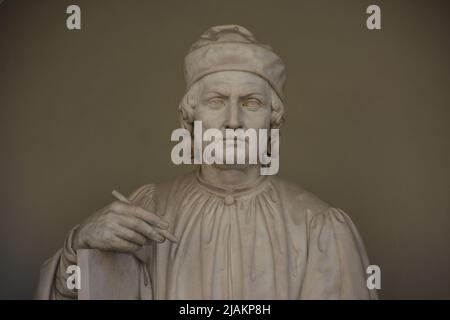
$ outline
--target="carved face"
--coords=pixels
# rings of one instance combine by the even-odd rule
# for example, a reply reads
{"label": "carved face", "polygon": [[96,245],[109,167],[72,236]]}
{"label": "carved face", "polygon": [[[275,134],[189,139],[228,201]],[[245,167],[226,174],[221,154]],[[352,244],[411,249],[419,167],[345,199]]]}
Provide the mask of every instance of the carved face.
{"label": "carved face", "polygon": [[[201,81],[199,92],[198,103],[195,109],[194,120],[198,121],[202,121],[203,130],[214,128],[220,130],[225,138],[226,129],[241,129],[245,130],[250,129],[270,129],[271,124],[272,102],[272,90],[269,84],[262,78],[252,73],[240,71],[222,71],[205,76]],[[234,148],[233,152],[236,155],[239,149],[245,146],[245,150],[242,150],[248,164],[250,147],[255,153],[256,143],[250,145],[248,139],[245,140],[245,144],[239,144],[234,139],[227,141],[225,139],[225,153],[230,148]],[[210,142],[203,142],[204,149]],[[234,164],[230,167],[237,167]]]}
{"label": "carved face", "polygon": [[201,86],[198,104],[195,110],[194,119],[202,121],[204,129],[215,128],[220,130],[224,133],[226,128],[233,129],[241,128],[245,130],[250,128],[257,129],[269,129],[271,116],[271,89],[269,84],[262,78],[252,73],[240,71],[221,71],[205,76],[201,81]]}

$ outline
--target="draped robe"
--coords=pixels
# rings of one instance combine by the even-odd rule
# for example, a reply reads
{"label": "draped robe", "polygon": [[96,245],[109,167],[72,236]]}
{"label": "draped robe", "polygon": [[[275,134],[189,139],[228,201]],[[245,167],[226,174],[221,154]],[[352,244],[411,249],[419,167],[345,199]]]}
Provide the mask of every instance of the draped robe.
{"label": "draped robe", "polygon": [[[150,243],[137,253],[139,292],[127,298],[150,299],[376,299],[378,294],[366,286],[368,258],[359,233],[346,213],[329,205],[305,190],[291,183],[273,176],[262,176],[250,186],[232,188],[224,188],[208,183],[201,178],[197,171],[180,177],[173,181],[156,185],[150,184],[137,189],[129,198],[131,202],[157,214],[170,223],[169,231],[178,236],[179,242]],[[43,265],[36,297],[40,299],[75,298],[77,293],[62,287],[67,276],[63,273],[68,264],[76,262],[76,254],[71,248],[72,231],[66,239],[65,246]],[[110,283],[120,282],[116,274]]]}

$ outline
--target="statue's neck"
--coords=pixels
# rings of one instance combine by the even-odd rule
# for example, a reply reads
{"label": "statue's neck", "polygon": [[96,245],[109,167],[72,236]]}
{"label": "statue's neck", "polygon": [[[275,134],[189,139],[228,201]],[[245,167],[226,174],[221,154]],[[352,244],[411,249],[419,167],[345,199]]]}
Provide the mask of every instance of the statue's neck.
{"label": "statue's neck", "polygon": [[208,165],[202,164],[200,170],[200,177],[209,184],[223,187],[228,188],[244,187],[252,184],[260,178],[260,167],[256,165],[241,167],[227,166],[223,165],[223,166]]}

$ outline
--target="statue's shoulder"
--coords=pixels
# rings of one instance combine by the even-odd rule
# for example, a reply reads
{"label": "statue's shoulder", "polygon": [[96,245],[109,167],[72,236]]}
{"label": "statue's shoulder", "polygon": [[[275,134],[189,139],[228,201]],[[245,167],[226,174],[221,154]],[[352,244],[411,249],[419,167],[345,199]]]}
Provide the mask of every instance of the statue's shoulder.
{"label": "statue's shoulder", "polygon": [[156,189],[156,188],[155,184],[145,184],[147,185],[143,185],[136,189],[130,194],[128,198],[131,203],[138,205],[142,207],[150,209],[153,205],[153,200]]}
{"label": "statue's shoulder", "polygon": [[328,203],[324,201],[314,194],[306,190],[305,188],[298,184],[283,178],[277,176],[272,178],[273,184],[276,188],[280,197],[282,198],[284,206],[290,210],[294,214],[308,214],[313,215],[318,214],[331,207]]}
{"label": "statue's shoulder", "polygon": [[158,196],[166,196],[170,195],[172,197],[177,193],[184,191],[191,187],[196,178],[196,172],[194,171],[192,172],[186,173],[167,180],[165,180],[156,184],[156,191]]}
{"label": "statue's shoulder", "polygon": [[188,189],[192,184],[193,181],[195,181],[195,172],[189,172],[191,173],[184,174],[171,179],[156,183],[150,183],[143,185],[136,189],[132,193],[129,197],[130,201],[146,208],[151,208],[161,204],[165,202],[168,198],[172,199],[178,195],[182,196],[183,191]]}
{"label": "statue's shoulder", "polygon": [[141,186],[136,189],[132,192],[130,196],[130,200],[136,199],[150,198],[161,195],[169,193],[175,189],[183,189],[189,186],[195,177],[195,172],[189,172],[191,173],[184,174],[171,179],[165,180],[161,182],[155,183],[149,183]]}

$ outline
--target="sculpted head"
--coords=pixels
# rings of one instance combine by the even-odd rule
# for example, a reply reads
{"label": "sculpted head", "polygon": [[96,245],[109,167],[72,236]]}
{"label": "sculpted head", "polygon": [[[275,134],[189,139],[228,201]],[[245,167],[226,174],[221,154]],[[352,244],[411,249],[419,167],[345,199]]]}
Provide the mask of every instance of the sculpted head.
{"label": "sculpted head", "polygon": [[201,120],[205,128],[215,128],[222,130],[229,128],[255,129],[266,128],[280,128],[283,123],[284,106],[281,99],[283,89],[285,81],[285,65],[269,46],[260,44],[248,30],[240,26],[232,25],[211,27],[194,43],[185,59],[185,76],[188,89],[179,106],[181,126],[191,131],[194,121]]}
{"label": "sculpted head", "polygon": [[[193,145],[194,154],[208,154],[217,161],[206,161],[206,164],[213,164],[230,168],[257,164],[266,165],[272,160],[264,160],[265,155],[269,156],[272,145],[278,138],[278,130],[283,124],[284,107],[282,97],[285,80],[285,65],[269,46],[260,44],[249,31],[242,27],[234,25],[211,27],[194,43],[185,59],[185,76],[187,90],[179,106],[181,127],[189,131],[196,142]],[[214,140],[205,139],[197,143],[196,127],[201,127],[202,132],[216,131]],[[245,137],[239,136],[240,131],[249,131]],[[233,139],[226,134],[231,131],[236,135]],[[272,131],[276,131],[276,138],[272,139]],[[268,136],[259,135],[264,130]],[[278,142],[275,142],[276,149],[278,153]],[[256,153],[259,158],[254,161]],[[226,160],[234,158],[235,162]],[[272,172],[278,172],[278,168]]]}

